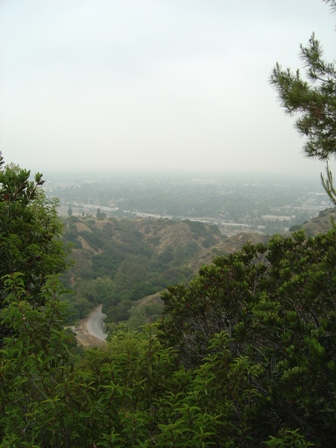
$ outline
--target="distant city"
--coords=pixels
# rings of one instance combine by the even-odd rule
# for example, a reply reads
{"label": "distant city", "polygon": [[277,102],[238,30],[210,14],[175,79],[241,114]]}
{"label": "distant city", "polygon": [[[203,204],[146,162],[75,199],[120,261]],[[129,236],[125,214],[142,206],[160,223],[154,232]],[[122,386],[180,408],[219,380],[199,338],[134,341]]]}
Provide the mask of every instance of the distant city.
{"label": "distant city", "polygon": [[103,219],[111,217],[128,218],[147,217],[197,221],[217,225],[223,234],[230,236],[243,231],[255,232],[267,234],[282,233],[318,215],[319,212],[332,206],[318,178],[308,177],[291,178],[252,174],[174,173],[147,173],[133,172],[131,173],[112,173],[108,175],[91,174],[85,176],[76,174],[66,175],[53,175],[45,185],[46,195],[58,197],[60,201],[59,214],[65,216],[70,215]]}

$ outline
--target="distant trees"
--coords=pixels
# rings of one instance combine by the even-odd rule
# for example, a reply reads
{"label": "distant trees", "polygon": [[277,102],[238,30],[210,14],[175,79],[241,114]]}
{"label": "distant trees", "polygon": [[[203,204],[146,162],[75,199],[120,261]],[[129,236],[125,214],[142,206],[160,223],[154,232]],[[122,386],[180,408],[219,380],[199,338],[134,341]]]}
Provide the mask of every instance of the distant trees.
{"label": "distant trees", "polygon": [[[188,221],[178,223],[170,220],[139,219],[133,220],[111,218],[102,222],[73,217],[66,218],[63,239],[72,244],[74,249],[72,254],[75,264],[62,279],[66,286],[76,291],[76,298],[67,296],[73,310],[74,319],[78,319],[86,308],[86,304],[90,303],[92,307],[102,302],[104,313],[108,315],[106,321],[117,322],[129,318],[132,307],[136,305],[136,301],[153,294],[175,283],[188,281],[193,273],[193,269],[184,265],[204,251],[204,241],[210,242],[214,245],[222,239],[217,227]],[[75,313],[74,304],[80,299],[77,308],[81,313]],[[115,312],[114,309],[121,301],[125,301]]]}
{"label": "distant trees", "polygon": [[101,219],[100,220],[106,219],[106,215],[107,216],[105,212],[102,212],[100,208],[98,208],[96,214],[97,219]]}

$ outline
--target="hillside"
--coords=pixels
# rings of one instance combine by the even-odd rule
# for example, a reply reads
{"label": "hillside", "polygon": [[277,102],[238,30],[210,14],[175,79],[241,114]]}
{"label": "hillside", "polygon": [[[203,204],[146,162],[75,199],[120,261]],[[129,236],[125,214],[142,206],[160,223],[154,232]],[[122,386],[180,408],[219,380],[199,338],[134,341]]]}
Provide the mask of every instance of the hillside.
{"label": "hillside", "polygon": [[213,259],[218,256],[224,255],[235,252],[241,249],[245,244],[249,243],[256,244],[260,242],[263,243],[267,243],[270,237],[271,236],[262,234],[250,232],[242,232],[227,238],[205,251],[201,254],[190,261],[187,265],[188,267],[192,268],[194,272],[197,272],[202,265],[207,264],[211,264]]}
{"label": "hillside", "polygon": [[220,232],[217,227],[187,220],[181,221],[175,221],[168,219],[156,219],[152,218],[126,219],[110,218],[106,220],[98,220],[72,217],[67,220],[64,235],[64,240],[74,244],[73,255],[79,260],[84,253],[86,259],[90,259],[93,267],[95,263],[95,256],[102,254],[115,258],[117,253],[123,260],[129,255],[153,257],[159,257],[161,261],[179,266],[184,265],[187,261],[195,256],[200,256],[207,251],[222,242],[225,238]]}
{"label": "hillside", "polygon": [[296,231],[300,229],[304,230],[305,233],[308,237],[317,235],[319,233],[324,233],[328,231],[332,226],[331,221],[336,219],[336,208],[329,208],[319,212],[318,216],[306,222],[301,225],[293,226],[290,230],[291,232]]}
{"label": "hillside", "polygon": [[[215,255],[211,250],[223,242],[225,238],[216,226],[209,225],[188,220],[182,221],[148,218],[130,219],[110,218],[105,220],[71,217],[65,221],[64,241],[72,243],[73,247],[71,256],[75,262],[63,279],[66,285],[74,290],[76,294],[68,297],[72,309],[73,319],[83,318],[90,308],[100,303],[104,304],[104,310],[108,315],[108,320],[118,322],[129,318],[129,310],[138,300],[162,290],[169,285],[181,282],[188,282],[204,262]],[[156,305],[150,314],[160,312]]]}
{"label": "hillside", "polygon": [[[180,221],[150,218],[125,219],[119,218],[100,219],[69,217],[65,222],[64,240],[73,244],[72,257],[76,263],[64,277],[64,283],[75,291],[75,295],[68,297],[72,311],[72,321],[85,317],[91,308],[101,303],[107,316],[107,321],[116,323],[127,320],[137,327],[143,323],[153,321],[161,312],[160,301],[157,293],[176,283],[187,283],[198,271],[202,265],[211,264],[214,257],[238,251],[246,243],[268,243],[269,236],[246,231],[231,237],[223,236],[216,226],[188,220]],[[326,209],[310,221],[292,228],[292,232],[303,229],[308,237],[327,231],[331,226],[331,219],[336,217],[336,209]]]}

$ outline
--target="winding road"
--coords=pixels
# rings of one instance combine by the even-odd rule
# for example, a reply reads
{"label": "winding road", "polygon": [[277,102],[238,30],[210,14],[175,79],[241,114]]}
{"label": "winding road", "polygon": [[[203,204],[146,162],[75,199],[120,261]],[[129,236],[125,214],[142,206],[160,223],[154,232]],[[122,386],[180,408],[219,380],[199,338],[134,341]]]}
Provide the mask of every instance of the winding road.
{"label": "winding road", "polygon": [[78,342],[85,347],[96,347],[102,346],[106,344],[106,339],[107,335],[103,332],[103,323],[105,316],[102,312],[102,305],[100,305],[92,309],[90,313],[85,319],[81,319],[78,326],[72,328],[76,336]]}
{"label": "winding road", "polygon": [[106,340],[107,335],[104,332],[103,326],[106,315],[102,313],[102,306],[100,306],[100,307],[89,319],[86,324],[87,328],[89,334],[97,338],[102,340]]}

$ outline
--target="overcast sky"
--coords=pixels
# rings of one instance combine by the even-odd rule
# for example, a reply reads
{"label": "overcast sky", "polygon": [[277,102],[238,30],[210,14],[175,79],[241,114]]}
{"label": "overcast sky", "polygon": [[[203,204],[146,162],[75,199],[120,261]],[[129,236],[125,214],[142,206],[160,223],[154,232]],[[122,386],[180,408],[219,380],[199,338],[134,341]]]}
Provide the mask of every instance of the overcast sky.
{"label": "overcast sky", "polygon": [[307,43],[312,31],[321,40],[328,60],[333,62],[335,53],[335,17],[321,0],[0,0],[0,146],[6,161],[12,161],[32,170],[71,169],[144,169],[246,171],[319,174],[323,166],[317,161],[306,159],[302,154],[303,139],[297,135],[293,125],[294,121],[281,110],[275,89],[269,85],[270,71],[277,61],[294,69],[300,67],[299,45]]}

